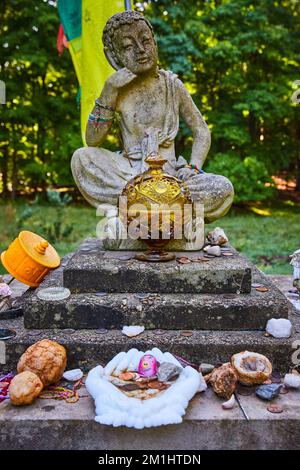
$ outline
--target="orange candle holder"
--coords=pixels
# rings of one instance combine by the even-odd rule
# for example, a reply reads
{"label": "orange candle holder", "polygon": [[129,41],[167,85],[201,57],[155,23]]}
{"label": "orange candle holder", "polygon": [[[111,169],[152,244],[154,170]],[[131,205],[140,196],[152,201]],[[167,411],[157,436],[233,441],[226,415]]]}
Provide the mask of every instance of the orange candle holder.
{"label": "orange candle holder", "polygon": [[40,236],[30,231],[21,231],[19,235],[10,245],[6,251],[2,252],[1,257],[2,264],[9,273],[20,282],[32,287],[38,287],[50,270],[57,268],[60,264],[60,258],[53,246]]}

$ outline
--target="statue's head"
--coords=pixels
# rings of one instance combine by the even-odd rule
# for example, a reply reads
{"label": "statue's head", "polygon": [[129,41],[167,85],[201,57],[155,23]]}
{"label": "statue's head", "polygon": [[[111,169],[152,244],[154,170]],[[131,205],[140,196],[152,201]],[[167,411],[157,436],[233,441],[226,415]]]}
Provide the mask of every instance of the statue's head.
{"label": "statue's head", "polygon": [[119,69],[125,67],[137,75],[145,73],[157,67],[157,47],[152,27],[148,20],[141,14],[135,11],[127,11],[113,15],[108,21],[104,29],[102,38],[104,46],[104,51],[108,61],[115,69]]}

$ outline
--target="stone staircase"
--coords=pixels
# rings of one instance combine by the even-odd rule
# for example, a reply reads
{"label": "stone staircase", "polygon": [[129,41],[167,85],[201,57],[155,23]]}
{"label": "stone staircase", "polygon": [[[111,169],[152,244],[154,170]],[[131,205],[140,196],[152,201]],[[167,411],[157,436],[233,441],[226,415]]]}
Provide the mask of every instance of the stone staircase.
{"label": "stone staircase", "polygon": [[[111,252],[103,250],[98,240],[90,239],[84,242],[74,254],[66,256],[60,268],[50,273],[38,290],[30,289],[22,299],[25,320],[14,319],[17,336],[6,342],[6,369],[13,369],[23,351],[31,344],[45,337],[57,340],[67,347],[69,367],[82,367],[85,371],[100,363],[105,364],[115,353],[135,347],[144,351],[155,346],[181,356],[193,362],[209,362],[215,364],[228,361],[232,354],[247,349],[266,354],[273,363],[276,369],[284,371],[290,366],[294,339],[299,326],[295,323],[293,338],[279,340],[263,335],[268,318],[291,317],[289,302],[281,292],[254,266],[231,247],[227,248],[232,254],[197,262],[197,258],[203,258],[204,252],[177,253],[177,257],[187,256],[195,261],[183,265],[175,261],[164,263],[143,263],[134,259],[134,252]],[[63,285],[71,290],[71,296],[67,300],[51,302],[39,300],[37,293],[40,288]],[[145,332],[134,338],[129,338],[120,333],[123,325],[145,325]],[[266,287],[265,292],[256,291],[255,285]]]}

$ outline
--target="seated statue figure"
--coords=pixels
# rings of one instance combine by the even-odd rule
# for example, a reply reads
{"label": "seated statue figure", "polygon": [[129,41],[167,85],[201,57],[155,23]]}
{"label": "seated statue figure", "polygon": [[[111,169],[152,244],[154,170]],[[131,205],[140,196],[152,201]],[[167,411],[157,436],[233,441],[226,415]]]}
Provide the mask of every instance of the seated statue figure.
{"label": "seated statue figure", "polygon": [[[208,127],[184,85],[174,73],[158,68],[158,51],[151,24],[143,15],[134,11],[126,11],[112,16],[108,21],[103,32],[104,51],[108,61],[117,71],[106,80],[104,87],[89,117],[86,129],[86,147],[76,150],[72,158],[71,166],[74,179],[84,198],[94,207],[104,204],[117,207],[118,199],[124,187],[132,178],[146,170],[148,166],[145,160],[149,151],[149,140],[157,144],[159,154],[167,161],[164,166],[164,171],[179,178],[186,183],[194,200],[203,203],[205,222],[209,223],[225,215],[232,204],[234,192],[231,182],[223,176],[203,172],[202,168],[210,147],[211,138]],[[178,131],[180,115],[194,134],[190,164],[181,156],[176,159],[174,141]],[[113,152],[101,147],[110,129],[115,111],[120,114],[119,122],[123,147],[122,152]]]}

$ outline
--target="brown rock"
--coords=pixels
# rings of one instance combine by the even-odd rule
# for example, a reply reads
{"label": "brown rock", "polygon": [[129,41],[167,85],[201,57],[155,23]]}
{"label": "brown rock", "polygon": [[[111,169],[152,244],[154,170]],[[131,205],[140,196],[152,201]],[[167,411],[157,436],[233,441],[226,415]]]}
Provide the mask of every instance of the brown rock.
{"label": "brown rock", "polygon": [[25,371],[30,371],[36,374],[41,380],[44,386],[46,386],[58,382],[61,378],[66,366],[67,357],[65,348],[56,342],[46,339],[44,339],[29,347],[21,357],[18,363],[17,369],[19,373]]}
{"label": "brown rock", "polygon": [[13,378],[10,385],[9,390],[9,394],[11,402],[14,405],[20,406],[21,405],[30,405],[39,395],[43,388],[43,384],[39,377],[35,374],[29,371],[24,371]]}
{"label": "brown rock", "polygon": [[237,385],[238,376],[234,368],[229,363],[225,363],[220,367],[213,370],[210,377],[209,381],[212,386],[214,391],[219,397],[226,398],[227,400],[231,397],[235,390]]}

